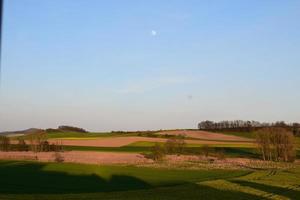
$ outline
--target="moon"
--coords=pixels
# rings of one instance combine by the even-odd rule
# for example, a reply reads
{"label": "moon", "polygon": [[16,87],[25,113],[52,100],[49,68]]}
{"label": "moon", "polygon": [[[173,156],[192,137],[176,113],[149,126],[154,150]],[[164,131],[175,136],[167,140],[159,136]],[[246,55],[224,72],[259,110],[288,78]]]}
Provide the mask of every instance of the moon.
{"label": "moon", "polygon": [[152,36],[156,36],[157,35],[157,31],[155,30],[151,30],[151,34]]}

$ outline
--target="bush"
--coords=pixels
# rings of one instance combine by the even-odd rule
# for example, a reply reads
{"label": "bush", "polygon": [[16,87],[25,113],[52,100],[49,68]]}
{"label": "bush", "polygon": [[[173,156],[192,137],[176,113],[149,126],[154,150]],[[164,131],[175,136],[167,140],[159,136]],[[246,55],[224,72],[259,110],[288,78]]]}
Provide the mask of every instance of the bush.
{"label": "bush", "polygon": [[151,148],[151,153],[144,156],[147,158],[151,159],[155,161],[159,161],[163,160],[163,159],[165,156],[165,150],[164,146],[161,145],[157,143]]}
{"label": "bush", "polygon": [[54,155],[54,161],[58,163],[60,163],[64,162],[64,158],[59,152],[55,152]]}

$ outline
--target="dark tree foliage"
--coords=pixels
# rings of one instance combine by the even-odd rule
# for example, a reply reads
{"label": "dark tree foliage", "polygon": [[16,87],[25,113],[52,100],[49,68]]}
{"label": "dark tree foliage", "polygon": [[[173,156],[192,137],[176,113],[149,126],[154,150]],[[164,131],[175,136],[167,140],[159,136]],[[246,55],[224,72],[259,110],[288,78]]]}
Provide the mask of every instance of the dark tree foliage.
{"label": "dark tree foliage", "polygon": [[61,131],[68,131],[75,132],[86,133],[88,132],[84,129],[76,127],[70,126],[60,126],[57,128]]}

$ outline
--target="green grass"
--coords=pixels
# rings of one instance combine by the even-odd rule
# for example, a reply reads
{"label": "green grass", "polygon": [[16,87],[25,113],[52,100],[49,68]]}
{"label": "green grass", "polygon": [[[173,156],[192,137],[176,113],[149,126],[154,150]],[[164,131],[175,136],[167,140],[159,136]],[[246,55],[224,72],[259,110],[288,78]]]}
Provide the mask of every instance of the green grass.
{"label": "green grass", "polygon": [[300,169],[286,170],[267,170],[255,171],[233,170],[180,170],[160,169],[126,166],[100,166],[94,165],[45,163],[13,161],[0,161],[0,200],[31,200],[35,199],[44,200],[58,200],[83,199],[88,200],[105,199],[109,200],[113,199],[136,200],[138,199],[153,200],[202,199],[263,199],[267,197],[278,197],[278,199],[290,198],[295,199],[299,198],[300,192]]}
{"label": "green grass", "polygon": [[295,137],[296,142],[295,140],[296,146],[296,147],[299,151],[300,149],[300,137]]}
{"label": "green grass", "polygon": [[[64,150],[69,151],[90,151],[105,152],[136,153],[149,153],[151,150],[151,146],[134,146],[112,147],[100,147],[80,146],[64,146]],[[227,157],[234,157],[239,158],[237,157],[246,158],[260,158],[259,154],[255,148],[241,147],[235,147],[217,146],[213,146],[215,147],[210,147],[210,153],[213,154],[222,151],[225,155]],[[199,154],[200,151],[201,153],[201,147],[186,147],[185,150],[185,154]],[[300,159],[300,150],[297,150],[297,159]]]}
{"label": "green grass", "polygon": [[[207,146],[214,147],[232,147],[239,148],[237,147],[246,148],[250,148],[255,146],[255,144],[242,144],[238,142],[231,142],[233,143],[225,144],[210,144]],[[127,146],[144,147],[151,147],[158,143],[159,144],[163,144],[163,142],[157,142],[141,141],[137,141],[139,142],[135,142],[128,145]],[[186,147],[202,147],[205,145],[203,144],[188,144],[190,143],[186,144]]]}
{"label": "green grass", "polygon": [[[122,137],[131,136],[135,136],[138,134],[136,133],[110,133],[112,132],[104,133],[106,132],[100,133],[94,133],[90,132],[88,133],[70,132],[50,132],[52,133],[47,133],[47,138],[52,139],[59,138],[78,139],[90,139],[97,138],[116,137]],[[29,139],[30,137],[30,135],[27,135],[23,136],[18,136],[17,138]]]}
{"label": "green grass", "polygon": [[148,147],[136,146],[132,146],[114,147],[101,147],[83,146],[64,146],[64,150],[69,151],[73,150],[74,151],[91,151],[108,152],[112,152],[137,153],[145,153],[150,151],[150,148]]}
{"label": "green grass", "polygon": [[[101,147],[79,146],[64,146],[64,150],[69,151],[88,151],[109,152],[113,152],[134,153],[148,153],[152,150],[151,149],[152,146],[134,146],[112,147]],[[227,157],[241,157],[254,158],[258,158],[259,156],[255,148],[234,147],[218,146],[210,146],[210,154],[212,155],[214,154],[222,151],[225,155]],[[184,154],[197,154],[201,153],[201,147],[191,147],[187,146],[185,149]]]}

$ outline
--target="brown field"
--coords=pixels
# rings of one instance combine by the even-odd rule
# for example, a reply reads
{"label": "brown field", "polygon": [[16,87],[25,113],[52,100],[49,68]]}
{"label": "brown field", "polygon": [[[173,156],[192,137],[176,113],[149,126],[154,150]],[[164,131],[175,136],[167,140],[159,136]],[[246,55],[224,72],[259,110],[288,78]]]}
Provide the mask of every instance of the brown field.
{"label": "brown field", "polygon": [[[59,153],[64,157],[64,162],[76,163],[95,164],[145,164],[153,162],[153,161],[145,158],[141,155],[136,153],[124,153],[102,152],[95,152],[73,151],[68,151],[70,152],[65,152]],[[55,152],[41,152],[37,153],[31,152],[0,152],[0,159],[11,160],[36,160],[44,162],[53,162],[55,158],[54,156]]]}
{"label": "brown field", "polygon": [[[74,146],[83,146],[102,147],[119,147],[128,145],[132,143],[139,142],[165,142],[168,140],[164,138],[157,138],[143,137],[133,136],[131,137],[114,137],[110,138],[88,139],[49,139],[49,142],[52,143],[60,142],[61,141],[63,145]],[[241,144],[250,145],[253,144],[249,141],[242,142],[240,141],[233,142],[231,141],[220,141],[198,140],[190,140],[188,139],[184,141],[188,144],[212,144],[216,145],[227,144]]]}
{"label": "brown field", "polygon": [[165,134],[170,135],[184,135],[187,137],[200,139],[205,140],[225,141],[252,141],[251,139],[235,136],[231,135],[227,135],[219,133],[215,133],[204,131],[198,131],[180,130],[177,130],[173,131],[163,131],[156,134],[165,135]]}
{"label": "brown field", "polygon": [[[292,168],[299,165],[299,159],[294,164],[290,163],[283,163],[264,161],[259,160],[255,159],[243,158],[228,158],[220,160],[214,157],[210,157],[206,158],[202,156],[184,155],[176,156],[178,155],[167,155],[163,162],[158,162],[158,163],[144,157],[143,155],[135,153],[128,153],[96,152],[71,151],[59,153],[64,157],[64,162],[71,163],[96,164],[105,165],[116,164],[133,165],[137,166],[177,168],[186,168],[195,169],[199,168],[210,169],[224,169],[253,168],[262,168],[266,169],[268,168],[272,169],[277,168]],[[54,162],[55,159],[54,152],[42,152],[38,153],[30,152],[0,152],[0,159],[9,160],[24,160],[31,161],[50,162]]]}

